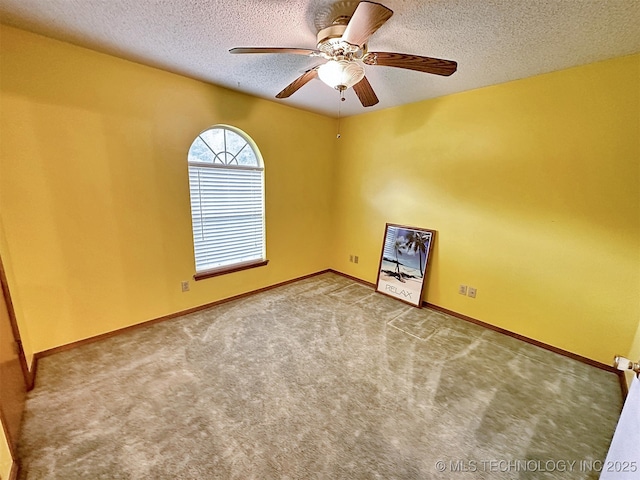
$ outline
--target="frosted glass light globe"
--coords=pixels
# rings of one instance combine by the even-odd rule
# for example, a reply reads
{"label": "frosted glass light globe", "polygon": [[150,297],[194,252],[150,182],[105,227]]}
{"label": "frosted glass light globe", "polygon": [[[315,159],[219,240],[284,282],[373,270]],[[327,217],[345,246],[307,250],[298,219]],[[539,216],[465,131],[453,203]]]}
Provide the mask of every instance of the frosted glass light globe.
{"label": "frosted glass light globe", "polygon": [[327,85],[340,91],[345,90],[360,82],[364,78],[365,74],[364,67],[360,64],[354,61],[340,60],[330,60],[318,68],[318,76]]}

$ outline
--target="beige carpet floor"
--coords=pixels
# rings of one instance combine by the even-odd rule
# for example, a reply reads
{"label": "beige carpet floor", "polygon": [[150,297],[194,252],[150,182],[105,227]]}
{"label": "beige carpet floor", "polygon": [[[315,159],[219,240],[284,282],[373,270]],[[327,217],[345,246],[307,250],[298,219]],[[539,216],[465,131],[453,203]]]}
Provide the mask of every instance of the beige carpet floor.
{"label": "beige carpet floor", "polygon": [[622,404],[618,376],[432,310],[413,308],[338,275],[327,273],[261,293],[41,359],[36,388],[29,394],[20,447],[23,479],[414,479],[598,479],[598,462],[604,460]]}

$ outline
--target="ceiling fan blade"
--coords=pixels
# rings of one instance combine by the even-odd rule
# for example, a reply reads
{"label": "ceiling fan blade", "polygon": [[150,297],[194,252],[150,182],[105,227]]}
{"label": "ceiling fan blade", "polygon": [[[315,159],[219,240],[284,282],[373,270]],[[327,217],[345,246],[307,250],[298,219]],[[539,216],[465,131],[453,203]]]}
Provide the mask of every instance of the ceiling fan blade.
{"label": "ceiling fan blade", "polygon": [[230,53],[235,54],[244,54],[267,53],[282,53],[304,55],[310,55],[314,53],[318,53],[317,50],[297,48],[289,48],[267,47],[237,47],[229,50]]}
{"label": "ceiling fan blade", "polygon": [[448,76],[454,73],[457,68],[457,62],[453,61],[401,53],[383,52],[370,52],[363,58],[363,62],[368,65],[374,65],[394,67],[407,69],[444,76]]}
{"label": "ceiling fan blade", "polygon": [[309,70],[308,70],[277,94],[275,97],[281,99],[289,97],[307,83],[311,80],[317,77],[317,67],[315,67]]}
{"label": "ceiling fan blade", "polygon": [[393,14],[392,10],[380,4],[366,1],[361,1],[358,5],[345,30],[341,39],[353,45],[361,46],[365,44],[371,35],[377,31]]}
{"label": "ceiling fan blade", "polygon": [[353,88],[360,101],[364,107],[372,106],[378,103],[379,101],[369,82],[365,76],[361,81],[354,85]]}

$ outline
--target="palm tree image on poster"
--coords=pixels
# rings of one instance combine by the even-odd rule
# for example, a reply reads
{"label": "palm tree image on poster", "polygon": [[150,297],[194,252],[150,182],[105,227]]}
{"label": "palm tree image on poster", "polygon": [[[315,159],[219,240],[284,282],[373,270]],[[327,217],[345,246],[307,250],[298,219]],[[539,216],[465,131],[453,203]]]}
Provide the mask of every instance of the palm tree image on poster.
{"label": "palm tree image on poster", "polygon": [[416,306],[421,307],[424,284],[432,246],[436,232],[433,230],[388,224],[386,226],[376,290],[381,293],[394,297]]}

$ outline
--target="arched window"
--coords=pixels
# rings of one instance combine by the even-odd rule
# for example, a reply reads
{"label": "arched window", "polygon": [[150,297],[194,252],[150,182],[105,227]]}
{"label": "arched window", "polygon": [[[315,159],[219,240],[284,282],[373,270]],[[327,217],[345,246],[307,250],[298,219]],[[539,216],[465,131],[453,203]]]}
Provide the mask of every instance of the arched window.
{"label": "arched window", "polygon": [[258,148],[248,135],[236,128],[224,125],[216,125],[200,133],[191,146],[188,153],[189,178],[196,274],[196,280],[224,273],[266,264],[265,253],[264,216],[264,171],[263,162]]}

